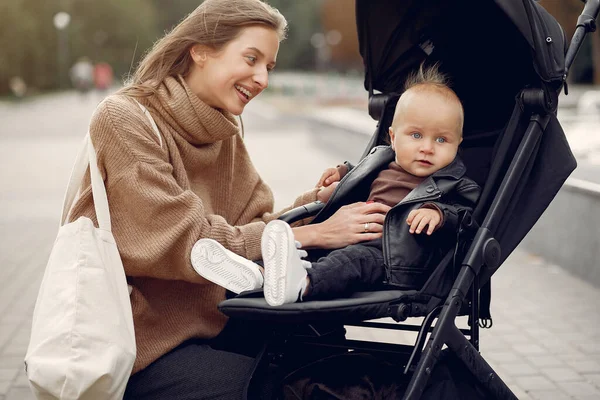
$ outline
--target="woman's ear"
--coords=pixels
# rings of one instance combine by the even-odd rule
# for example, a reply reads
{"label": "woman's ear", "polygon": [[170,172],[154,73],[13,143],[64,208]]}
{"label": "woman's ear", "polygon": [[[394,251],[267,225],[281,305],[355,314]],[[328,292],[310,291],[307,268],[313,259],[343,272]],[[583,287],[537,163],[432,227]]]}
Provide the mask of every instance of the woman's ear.
{"label": "woman's ear", "polygon": [[207,58],[207,54],[206,50],[203,46],[199,45],[196,45],[191,47],[189,51],[194,63],[202,67]]}

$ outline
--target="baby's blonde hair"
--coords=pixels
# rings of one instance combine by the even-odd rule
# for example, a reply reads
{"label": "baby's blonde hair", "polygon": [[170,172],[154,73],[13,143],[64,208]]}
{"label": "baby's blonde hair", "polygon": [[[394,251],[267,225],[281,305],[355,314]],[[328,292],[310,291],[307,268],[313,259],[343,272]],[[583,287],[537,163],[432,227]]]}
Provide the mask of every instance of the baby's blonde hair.
{"label": "baby's blonde hair", "polygon": [[394,120],[391,126],[395,125],[396,117],[403,98],[407,93],[424,92],[435,93],[441,95],[447,100],[456,104],[459,109],[459,132],[461,137],[464,123],[464,110],[460,100],[454,91],[450,86],[450,81],[447,75],[443,73],[439,70],[439,63],[425,67],[422,63],[418,70],[411,73],[407,78],[404,85],[404,91],[398,100],[395,111]]}

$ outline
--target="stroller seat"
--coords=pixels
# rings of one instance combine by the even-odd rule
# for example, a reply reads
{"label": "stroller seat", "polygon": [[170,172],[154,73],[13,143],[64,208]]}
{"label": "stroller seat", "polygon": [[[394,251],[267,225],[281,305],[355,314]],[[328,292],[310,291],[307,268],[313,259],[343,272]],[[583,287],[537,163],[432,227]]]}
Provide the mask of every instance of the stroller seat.
{"label": "stroller seat", "polygon": [[356,292],[345,298],[339,298],[327,300],[317,300],[285,304],[278,307],[273,307],[267,304],[261,290],[242,293],[235,298],[224,301],[219,305],[219,309],[229,317],[259,321],[269,321],[276,318],[279,323],[300,323],[327,322],[348,324],[373,319],[389,317],[398,321],[403,319],[405,305],[419,292],[415,291],[386,290],[363,292]]}

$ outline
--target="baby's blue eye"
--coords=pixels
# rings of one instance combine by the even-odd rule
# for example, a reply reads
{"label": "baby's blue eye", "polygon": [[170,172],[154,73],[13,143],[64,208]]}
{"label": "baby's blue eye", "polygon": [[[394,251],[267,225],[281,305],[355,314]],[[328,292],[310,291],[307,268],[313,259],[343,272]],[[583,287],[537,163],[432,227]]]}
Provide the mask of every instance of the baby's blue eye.
{"label": "baby's blue eye", "polygon": [[411,134],[411,138],[412,137],[416,139],[419,139],[423,136],[420,133],[416,132],[415,132]]}
{"label": "baby's blue eye", "polygon": [[445,143],[446,141],[446,139],[442,137],[438,137],[437,139],[436,137],[436,142],[441,143]]}

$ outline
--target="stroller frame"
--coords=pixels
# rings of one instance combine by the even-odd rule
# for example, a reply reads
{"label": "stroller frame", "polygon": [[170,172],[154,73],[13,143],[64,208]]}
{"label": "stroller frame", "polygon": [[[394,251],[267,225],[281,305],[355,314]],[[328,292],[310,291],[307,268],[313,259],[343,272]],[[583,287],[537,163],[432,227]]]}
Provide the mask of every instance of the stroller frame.
{"label": "stroller frame", "polygon": [[[430,301],[426,306],[418,301],[419,293],[413,292],[391,304],[385,315],[391,316],[397,321],[403,321],[410,317],[425,316],[421,326],[400,324],[396,325],[365,321],[344,322],[345,325],[419,332],[414,346],[359,341],[345,339],[341,342],[324,342],[318,338],[323,336],[316,327],[309,323],[308,327],[317,335],[317,340],[310,338],[295,339],[310,345],[372,351],[377,352],[410,354],[404,370],[405,374],[415,369],[404,396],[405,400],[418,400],[425,390],[429,377],[439,359],[443,346],[447,346],[463,363],[485,390],[498,399],[517,399],[514,394],[479,353],[479,290],[491,277],[502,263],[501,247],[496,237],[502,216],[514,205],[523,189],[523,175],[530,172],[531,164],[539,149],[542,136],[556,111],[560,91],[564,88],[567,94],[566,80],[567,74],[587,34],[596,30],[595,22],[600,8],[600,0],[587,0],[565,57],[565,72],[562,85],[555,91],[549,91],[542,88],[526,88],[521,91],[511,121],[528,117],[527,128],[521,138],[516,138],[518,146],[501,182],[499,164],[509,152],[517,127],[515,123],[507,128],[502,138],[482,195],[473,216],[475,221],[486,215],[480,226],[472,221],[465,228],[474,233],[473,238],[450,290],[443,304]],[[238,297],[221,303],[219,307],[224,313],[232,317],[248,318],[248,307],[239,307]],[[373,95],[370,90],[369,114],[382,117],[391,95]],[[322,204],[312,204],[292,211],[281,218],[289,222],[314,215],[322,208]],[[455,323],[456,316],[466,314],[470,316],[470,329],[459,329]],[[274,334],[275,346],[285,345],[291,337],[285,328],[282,336],[279,331]],[[380,126],[372,140],[372,146],[383,133]],[[440,265],[450,263],[450,254]],[[423,349],[427,333],[431,333],[428,342]],[[496,193],[492,193],[492,188],[499,183]],[[293,315],[283,322],[293,322]],[[410,367],[417,361],[416,367]]]}

